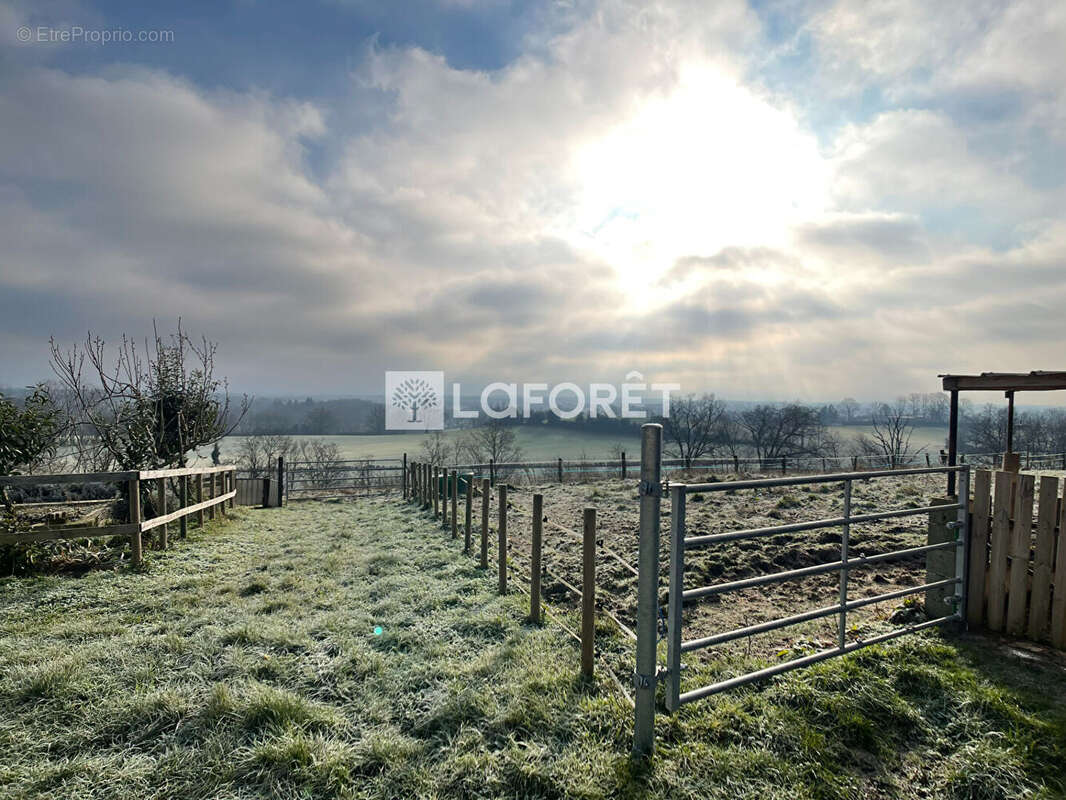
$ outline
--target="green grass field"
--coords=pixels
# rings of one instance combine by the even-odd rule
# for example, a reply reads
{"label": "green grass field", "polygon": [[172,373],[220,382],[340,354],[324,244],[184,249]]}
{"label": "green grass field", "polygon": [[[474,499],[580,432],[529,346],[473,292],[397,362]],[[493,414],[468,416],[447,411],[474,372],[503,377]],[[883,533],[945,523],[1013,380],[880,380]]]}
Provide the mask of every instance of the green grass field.
{"label": "green grass field", "polygon": [[[911,637],[688,707],[675,718],[660,716],[657,755],[647,766],[630,761],[631,709],[605,673],[591,684],[578,679],[576,647],[555,624],[540,628],[523,623],[524,595],[496,596],[494,575],[485,575],[428,516],[392,501],[372,499],[351,503],[295,503],[283,509],[247,510],[225,525],[212,524],[164,553],[150,552],[146,568],[0,580],[0,796],[7,798],[525,798],[790,798],[931,797],[974,798],[1061,797],[1066,789],[1066,676],[1061,665],[1039,656],[1023,661],[1001,646],[972,638]],[[603,647],[618,664],[625,663],[621,641],[604,638]]]}

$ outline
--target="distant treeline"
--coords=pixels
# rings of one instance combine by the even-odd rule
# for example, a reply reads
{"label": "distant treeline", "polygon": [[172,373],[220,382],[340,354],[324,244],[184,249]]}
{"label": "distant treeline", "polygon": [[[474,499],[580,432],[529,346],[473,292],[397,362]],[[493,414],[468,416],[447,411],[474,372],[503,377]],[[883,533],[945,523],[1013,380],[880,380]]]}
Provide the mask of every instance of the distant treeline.
{"label": "distant treeline", "polygon": [[255,400],[235,432],[242,435],[323,435],[378,434],[385,433],[385,407],[383,403],[359,399],[316,400],[308,398],[303,400],[285,399]]}

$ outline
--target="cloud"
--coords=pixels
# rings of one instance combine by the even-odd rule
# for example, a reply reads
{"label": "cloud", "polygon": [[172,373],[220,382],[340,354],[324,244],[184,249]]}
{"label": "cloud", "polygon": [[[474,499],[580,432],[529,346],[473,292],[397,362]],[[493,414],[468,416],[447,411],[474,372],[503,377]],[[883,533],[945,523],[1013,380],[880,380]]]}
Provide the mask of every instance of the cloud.
{"label": "cloud", "polygon": [[[1057,358],[1054,312],[1066,299],[1063,185],[1051,169],[1056,113],[1055,53],[1035,22],[1059,31],[1061,12],[1038,4],[1029,16],[983,4],[962,10],[912,1],[801,7],[802,33],[814,42],[809,86],[794,75],[795,96],[766,86],[759,74],[769,42],[756,13],[743,2],[655,4],[604,2],[578,8],[529,33],[527,51],[497,71],[459,69],[446,53],[366,42],[351,66],[349,94],[311,99],[196,84],[165,71],[128,64],[66,70],[27,58],[0,76],[0,336],[0,384],[41,377],[49,333],[69,342],[90,327],[112,337],[182,316],[188,328],[221,341],[225,368],[236,384],[260,391],[375,391],[384,369],[442,368],[466,379],[616,379],[630,369],[729,396],[820,397],[934,388],[937,371],[984,368],[1019,352],[1038,369]],[[813,130],[807,103],[825,87],[826,105],[870,92],[880,100],[830,130]]]}

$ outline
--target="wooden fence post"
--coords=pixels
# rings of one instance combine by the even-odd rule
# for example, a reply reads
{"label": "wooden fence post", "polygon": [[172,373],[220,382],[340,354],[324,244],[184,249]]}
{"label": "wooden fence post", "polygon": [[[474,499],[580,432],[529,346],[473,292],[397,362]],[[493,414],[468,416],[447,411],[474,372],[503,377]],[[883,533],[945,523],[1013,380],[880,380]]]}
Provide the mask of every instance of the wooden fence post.
{"label": "wooden fence post", "polygon": [[[184,508],[189,505],[188,501],[189,475],[184,475],[179,478],[180,507]],[[180,533],[180,538],[184,539],[187,538],[187,516],[182,516],[179,523]]]}
{"label": "wooden fence post", "polygon": [[740,470],[739,463],[739,458],[737,455],[733,455],[733,464],[734,474],[739,474]]}
{"label": "wooden fence post", "polygon": [[989,534],[991,491],[991,471],[979,470],[974,475],[973,506],[970,530],[970,552],[968,565],[967,612],[968,624],[975,627],[983,625],[985,617],[985,599]]}
{"label": "wooden fence post", "polygon": [[498,548],[499,594],[506,594],[507,588],[507,487],[505,483],[498,486]]}
{"label": "wooden fence post", "polygon": [[[219,496],[224,495],[226,491],[228,472],[219,472],[218,477],[220,487]],[[226,515],[226,501],[222,501],[219,505],[220,513],[224,518]]]}
{"label": "wooden fence post", "polygon": [[[160,478],[157,482],[157,507],[158,516],[162,516],[167,513],[166,492],[166,478]],[[165,550],[168,546],[168,525],[165,524],[159,527],[158,548]]]}
{"label": "wooden fence post", "polygon": [[531,572],[531,591],[530,620],[536,624],[540,624],[542,620],[541,609],[542,538],[543,520],[543,494],[533,494],[532,519]]}
{"label": "wooden fence post", "polygon": [[447,488],[447,468],[440,467],[438,473],[437,479],[435,483],[435,487],[438,493],[438,504],[439,516],[442,526],[446,524],[447,518],[447,503],[448,499]]}
{"label": "wooden fence post", "polygon": [[1053,565],[1058,491],[1058,478],[1042,475],[1040,479],[1040,487],[1035,545],[1033,553],[1033,570],[1028,621],[1028,638],[1037,641],[1044,640],[1048,631],[1051,591],[1051,570]]}
{"label": "wooden fence post", "polygon": [[595,633],[595,605],[596,509],[590,507],[584,509],[583,544],[583,569],[581,635],[582,644],[581,665],[581,674],[590,679],[594,673]]}
{"label": "wooden fence post", "polygon": [[782,475],[787,474],[787,458],[782,456],[781,463],[781,471]]}
{"label": "wooden fence post", "polygon": [[408,497],[408,485],[407,462],[407,455],[405,451],[403,454],[402,479],[402,498],[405,502]]}
{"label": "wooden fence post", "polygon": [[[201,504],[204,500],[204,476],[202,472],[197,475],[197,502]],[[198,528],[203,529],[205,522],[205,511],[201,509],[197,512]]]}
{"label": "wooden fence post", "polygon": [[627,467],[626,456],[625,451],[621,451],[621,477],[624,481],[626,479],[627,471]]}
{"label": "wooden fence post", "polygon": [[458,521],[457,516],[458,494],[458,471],[453,469],[451,473],[451,535],[454,540],[458,537]]}
{"label": "wooden fence post", "polygon": [[432,471],[431,489],[433,501],[433,517],[435,521],[439,515],[439,482],[438,478],[439,474],[439,467],[434,464]]}
{"label": "wooden fence post", "polygon": [[489,463],[490,479],[490,486],[495,486],[495,465],[494,458],[490,458]]}
{"label": "wooden fence post", "polygon": [[558,482],[561,483],[563,482],[563,462],[562,457],[558,458],[557,466]]}
{"label": "wooden fence post", "polygon": [[1007,565],[1010,524],[1010,501],[1016,474],[999,470],[995,474],[992,519],[990,534],[990,543],[989,574],[987,604],[987,626],[990,630],[999,632],[1003,630],[1005,615],[1005,591],[1007,576]]}
{"label": "wooden fence post", "polygon": [[[1066,481],[1064,481],[1063,497],[1059,501],[1059,534],[1057,538],[1055,565],[1055,572],[1052,578],[1053,586],[1066,586]],[[1055,592],[1051,609],[1051,627],[1049,636],[1052,646],[1061,649],[1066,649],[1066,592]]]}
{"label": "wooden fence post", "polygon": [[465,510],[465,516],[464,553],[469,554],[471,546],[472,508],[472,504],[474,473],[468,473],[466,483]]}
{"label": "wooden fence post", "polygon": [[483,477],[481,486],[482,496],[481,529],[480,552],[480,567],[487,570],[488,564],[487,552],[488,548],[489,513],[491,489],[491,479]]}
{"label": "wooden fence post", "polygon": [[284,504],[285,485],[284,482],[285,477],[284,464],[284,456],[279,455],[277,464],[278,478],[277,505],[280,509]]}
{"label": "wooden fence post", "polygon": [[268,476],[261,479],[261,504],[264,509],[270,507],[270,498],[271,480]]}
{"label": "wooden fence post", "polygon": [[[236,492],[236,468],[227,472],[228,486],[228,491]],[[230,509],[235,509],[236,497],[235,493],[228,501]]]}
{"label": "wooden fence post", "polygon": [[131,534],[131,560],[136,567],[142,563],[143,556],[142,545],[142,535],[139,528],[142,521],[140,490],[140,482],[138,478],[132,478],[128,484],[129,499],[128,506],[130,523],[138,526],[137,530]]}
{"label": "wooden fence post", "polygon": [[[216,495],[215,473],[208,473],[207,481],[209,484],[208,489],[209,499],[213,499]],[[216,507],[213,505],[207,509],[208,518],[213,521],[216,517]]]}
{"label": "wooden fence post", "polygon": [[1006,626],[1006,633],[1010,636],[1019,636],[1023,633],[1026,613],[1029,565],[1032,542],[1032,526],[1035,476],[1022,474],[1018,476],[1018,480],[1014,506],[1013,528],[1008,551],[1010,563]]}

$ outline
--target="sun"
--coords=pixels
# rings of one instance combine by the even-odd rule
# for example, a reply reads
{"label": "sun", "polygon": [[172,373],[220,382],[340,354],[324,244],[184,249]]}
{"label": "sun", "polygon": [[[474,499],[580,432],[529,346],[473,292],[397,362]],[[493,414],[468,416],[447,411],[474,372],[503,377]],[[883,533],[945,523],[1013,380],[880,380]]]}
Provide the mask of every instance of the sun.
{"label": "sun", "polygon": [[623,287],[641,295],[682,256],[711,256],[724,247],[786,246],[791,225],[820,213],[826,205],[827,167],[812,133],[805,131],[791,110],[780,107],[709,66],[693,66],[682,71],[677,87],[667,95],[649,98],[632,116],[576,149],[572,170],[580,191],[567,238],[576,246],[613,266]]}

